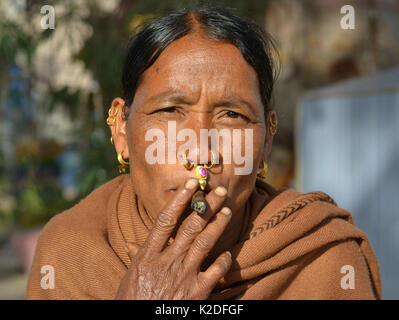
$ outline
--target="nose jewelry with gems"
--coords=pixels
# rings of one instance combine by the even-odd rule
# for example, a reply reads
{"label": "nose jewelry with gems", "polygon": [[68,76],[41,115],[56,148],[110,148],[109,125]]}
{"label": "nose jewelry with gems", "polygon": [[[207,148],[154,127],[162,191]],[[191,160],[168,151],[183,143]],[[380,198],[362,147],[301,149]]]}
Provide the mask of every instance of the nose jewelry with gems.
{"label": "nose jewelry with gems", "polygon": [[202,165],[199,165],[194,162],[187,160],[187,153],[188,149],[186,151],[182,153],[183,164],[185,168],[189,170],[195,167],[195,175],[199,181],[200,186],[201,190],[205,190],[205,185],[206,187],[208,176],[209,178],[207,169],[209,169],[213,167],[215,163],[214,158],[215,160],[215,157],[213,151],[211,151],[212,159],[211,158],[211,163],[210,165],[206,164]]}
{"label": "nose jewelry with gems", "polygon": [[207,183],[208,173],[204,166],[200,165],[199,165],[195,167],[195,174],[199,181],[199,183],[201,190],[204,190]]}

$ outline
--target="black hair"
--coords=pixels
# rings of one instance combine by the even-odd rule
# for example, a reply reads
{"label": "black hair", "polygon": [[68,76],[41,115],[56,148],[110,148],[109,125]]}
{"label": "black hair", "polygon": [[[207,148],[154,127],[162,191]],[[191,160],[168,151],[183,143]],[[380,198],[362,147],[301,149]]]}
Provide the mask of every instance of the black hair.
{"label": "black hair", "polygon": [[157,18],[152,21],[147,21],[131,39],[128,48],[123,68],[122,75],[123,97],[128,107],[133,103],[134,97],[145,70],[153,64],[166,47],[174,41],[186,35],[197,32],[211,40],[226,41],[236,46],[240,51],[247,62],[254,68],[258,77],[260,93],[265,110],[265,116],[270,104],[276,73],[275,63],[273,54],[277,53],[273,40],[262,28],[255,23],[235,15],[223,8],[204,5],[199,7],[176,10]]}

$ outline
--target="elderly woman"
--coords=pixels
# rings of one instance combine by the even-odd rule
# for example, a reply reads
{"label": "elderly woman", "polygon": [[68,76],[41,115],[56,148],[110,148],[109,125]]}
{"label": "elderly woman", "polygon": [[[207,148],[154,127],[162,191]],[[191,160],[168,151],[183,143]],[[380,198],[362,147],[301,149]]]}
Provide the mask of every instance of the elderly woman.
{"label": "elderly woman", "polygon": [[[355,226],[349,212],[339,208],[329,196],[320,192],[301,194],[293,190],[276,190],[261,180],[267,169],[267,160],[277,128],[277,115],[270,107],[274,76],[272,43],[269,37],[261,28],[222,9],[202,7],[175,11],[148,24],[136,34],[128,49],[123,71],[123,98],[116,98],[111,104],[108,121],[121,173],[129,166],[130,174],[123,174],[98,188],[72,208],[54,217],[44,228],[39,241],[29,279],[27,297],[33,299],[381,299],[381,288],[378,263],[366,236]],[[212,132],[220,139],[209,146],[209,138],[213,139]]]}

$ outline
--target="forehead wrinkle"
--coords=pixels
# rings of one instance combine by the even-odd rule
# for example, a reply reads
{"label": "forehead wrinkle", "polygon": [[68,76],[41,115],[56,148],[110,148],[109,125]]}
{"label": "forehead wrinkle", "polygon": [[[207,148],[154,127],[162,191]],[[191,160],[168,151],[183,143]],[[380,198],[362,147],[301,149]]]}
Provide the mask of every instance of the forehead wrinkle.
{"label": "forehead wrinkle", "polygon": [[[213,66],[217,64],[225,66],[225,70],[233,70],[236,68],[229,68],[229,66],[236,66],[240,65],[241,68],[248,65],[237,47],[230,43],[221,41],[213,42],[201,39],[198,42],[198,37],[192,39],[189,34],[173,42],[165,49],[151,68],[162,66],[161,70],[166,71],[172,74],[176,72],[181,72],[183,67],[184,68],[188,66],[191,72],[200,72],[205,68],[212,71],[214,70]],[[221,56],[221,52],[223,52],[222,57]],[[176,49],[178,52],[176,55]],[[182,46],[184,50],[181,49]]]}
{"label": "forehead wrinkle", "polygon": [[[146,85],[151,87],[152,82],[164,84],[170,88],[177,91],[183,91],[181,95],[187,98],[167,99],[171,102],[180,100],[180,102],[190,102],[195,103],[194,100],[199,101],[204,95],[209,105],[216,100],[231,100],[231,95],[241,96],[245,98],[249,98],[250,105],[257,107],[259,101],[257,95],[253,90],[258,88],[252,85],[252,81],[256,80],[253,84],[257,85],[257,75],[248,64],[242,56],[238,48],[229,43],[202,41],[198,42],[190,40],[186,36],[173,42],[165,49],[157,60],[149,69],[144,72],[146,81]],[[234,75],[238,72],[241,77],[241,73],[246,73],[249,77],[251,85],[246,81],[239,79]],[[225,54],[220,55],[220,45],[224,46],[223,53]],[[162,98],[158,99],[150,97],[150,101],[161,101]],[[231,46],[232,49],[226,50],[226,45]],[[258,109],[250,108],[256,113],[258,113]],[[156,72],[156,68],[160,68],[160,73]],[[254,96],[255,101],[252,101],[252,92]],[[247,90],[250,90],[248,97]]]}

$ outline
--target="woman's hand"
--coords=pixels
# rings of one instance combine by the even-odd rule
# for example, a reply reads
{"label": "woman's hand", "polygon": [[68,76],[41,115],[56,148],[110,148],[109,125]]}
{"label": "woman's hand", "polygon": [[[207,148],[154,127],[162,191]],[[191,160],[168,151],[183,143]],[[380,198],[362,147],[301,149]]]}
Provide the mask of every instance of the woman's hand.
{"label": "woman's hand", "polygon": [[[193,211],[183,222],[177,232],[175,239],[171,245],[167,246],[167,242],[178,224],[179,219],[189,203],[198,186],[198,180],[190,179],[185,184],[177,190],[175,195],[160,212],[143,246],[138,249],[125,276],[121,280],[116,299],[207,299],[217,282],[227,273],[231,266],[231,256],[229,252],[222,253],[204,272],[199,272],[202,263],[225,229],[231,218],[231,210],[227,207],[220,209],[226,197],[227,192],[224,187],[217,187],[205,197],[208,204],[208,210],[203,216]],[[136,251],[134,247],[129,249]]]}

